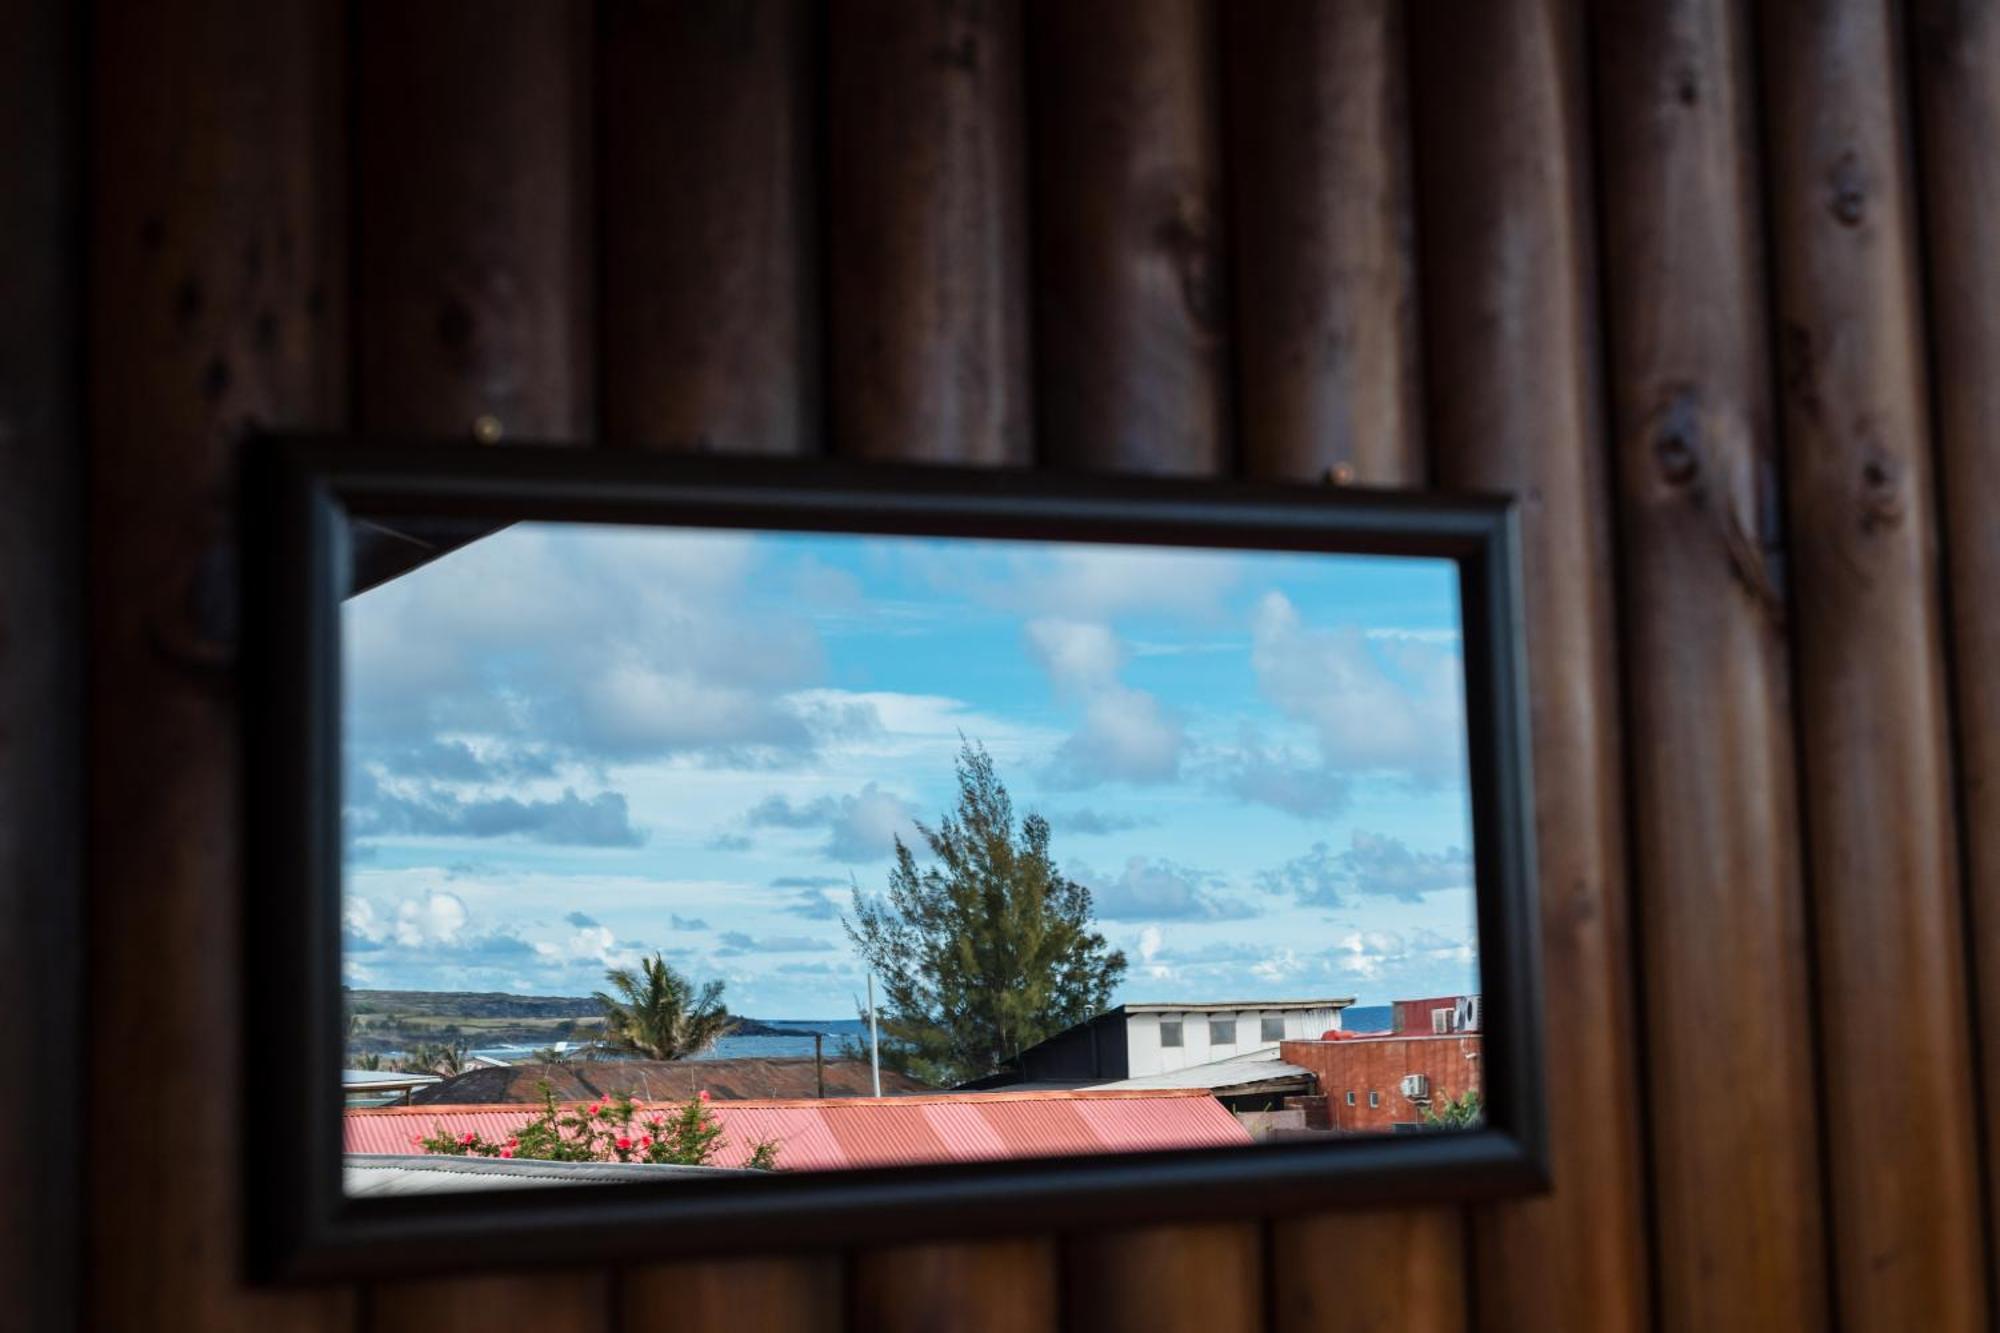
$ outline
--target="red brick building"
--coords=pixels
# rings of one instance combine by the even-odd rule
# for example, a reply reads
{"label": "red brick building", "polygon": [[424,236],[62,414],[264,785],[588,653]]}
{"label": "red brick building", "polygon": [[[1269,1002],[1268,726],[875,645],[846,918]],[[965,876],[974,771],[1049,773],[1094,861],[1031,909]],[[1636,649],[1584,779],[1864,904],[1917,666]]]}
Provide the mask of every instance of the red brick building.
{"label": "red brick building", "polygon": [[1282,1042],[1280,1059],[1313,1072],[1326,1105],[1327,1127],[1349,1132],[1390,1132],[1399,1124],[1420,1124],[1424,1106],[1483,1088],[1480,1034],[1471,1033],[1446,1036],[1412,1035]]}

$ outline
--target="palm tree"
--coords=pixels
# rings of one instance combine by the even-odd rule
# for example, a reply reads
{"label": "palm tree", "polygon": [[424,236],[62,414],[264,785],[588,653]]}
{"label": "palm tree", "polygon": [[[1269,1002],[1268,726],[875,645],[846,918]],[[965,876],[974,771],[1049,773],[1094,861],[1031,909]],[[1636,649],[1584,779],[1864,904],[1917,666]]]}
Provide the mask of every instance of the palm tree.
{"label": "palm tree", "polygon": [[606,1040],[614,1048],[661,1060],[681,1059],[706,1049],[737,1026],[722,1003],[723,982],[710,981],[696,993],[692,983],[656,955],[642,960],[639,973],[625,967],[609,971],[606,978],[616,995],[600,991],[593,996],[604,1007]]}

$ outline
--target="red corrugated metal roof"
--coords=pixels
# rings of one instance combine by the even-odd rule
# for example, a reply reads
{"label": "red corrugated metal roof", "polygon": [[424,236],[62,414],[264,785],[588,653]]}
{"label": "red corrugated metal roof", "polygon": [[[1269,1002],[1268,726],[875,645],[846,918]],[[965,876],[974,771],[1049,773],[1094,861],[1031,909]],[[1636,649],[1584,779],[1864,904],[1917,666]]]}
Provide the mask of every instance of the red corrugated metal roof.
{"label": "red corrugated metal roof", "polygon": [[[742,1166],[758,1142],[775,1141],[781,1168],[811,1170],[1242,1145],[1252,1141],[1235,1116],[1204,1090],[1151,1090],[1140,1092],[996,1092],[819,1101],[713,1102],[710,1108],[725,1133],[714,1166]],[[414,1138],[438,1128],[454,1136],[473,1131],[490,1140],[506,1138],[531,1118],[532,1107],[508,1105],[399,1107],[345,1112],[345,1150],[355,1153],[410,1153]]]}

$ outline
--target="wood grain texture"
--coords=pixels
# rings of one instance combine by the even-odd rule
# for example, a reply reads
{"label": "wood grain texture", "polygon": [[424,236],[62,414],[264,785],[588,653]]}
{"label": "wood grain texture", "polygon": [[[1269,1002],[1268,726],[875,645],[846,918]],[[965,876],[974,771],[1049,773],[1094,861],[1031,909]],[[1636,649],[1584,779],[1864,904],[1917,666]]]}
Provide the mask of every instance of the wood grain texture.
{"label": "wood grain texture", "polygon": [[1050,1333],[1061,1326],[1056,1243],[1045,1237],[887,1248],[858,1254],[852,1273],[851,1328],[875,1333]]}
{"label": "wood grain texture", "polygon": [[1412,87],[1432,474],[1440,485],[1516,494],[1521,504],[1541,904],[1553,1193],[1543,1198],[1481,1209],[1475,1215],[1474,1273],[1478,1320],[1484,1328],[1637,1328],[1646,1309],[1641,1156],[1628,950],[1608,487],[1600,444],[1589,160],[1581,39],[1574,9],[1563,0],[1472,0],[1411,10]]}
{"label": "wood grain texture", "polygon": [[[1419,487],[1426,472],[1418,423],[1415,308],[1400,7],[1386,4],[1288,0],[1253,0],[1223,8],[1232,240],[1243,472],[1255,478]],[[1346,1328],[1445,1332],[1465,1327],[1465,1229],[1459,1209],[1366,1212],[1277,1219],[1269,1227],[1272,1317],[1278,1329]]]}
{"label": "wood grain texture", "polygon": [[1154,1333],[1158,1330],[1201,1330],[1205,1333],[1249,1333],[1264,1327],[1262,1248],[1259,1230],[1254,1224],[1167,1227],[1072,1237],[1066,1252],[1065,1327],[1103,1333]]}
{"label": "wood grain texture", "polygon": [[1032,458],[1021,12],[1014,0],[850,0],[832,9],[829,23],[827,225],[832,434],[837,452],[860,458],[1025,464]]}
{"label": "wood grain texture", "polygon": [[1228,470],[1226,330],[1228,315],[1213,13],[1204,0],[1031,0],[1028,17],[1036,301],[1036,386],[1042,457],[1060,466],[1202,475]]}
{"label": "wood grain texture", "polygon": [[[588,9],[570,0],[538,3],[449,1],[417,6],[361,4],[357,34],[358,285],[355,318],[361,371],[356,414],[367,431],[493,440],[473,424],[485,417],[497,424],[499,437],[573,439],[590,431],[591,362],[588,165]],[[376,1333],[519,1325],[575,1333],[608,1328],[609,1300],[603,1275],[554,1274],[385,1283],[370,1290],[368,1327]]]}
{"label": "wood grain texture", "polygon": [[[312,0],[112,0],[93,14],[89,330],[91,587],[88,918],[89,1096],[80,1111],[87,1140],[121,1146],[88,1158],[87,1327],[219,1333],[347,1333],[355,1324],[350,1291],[252,1291],[241,1284],[238,1024],[239,764],[231,659],[229,528],[238,438],[248,425],[337,428],[344,419],[342,84],[338,13]],[[134,1089],[158,1112],[134,1113]]]}
{"label": "wood grain texture", "polygon": [[817,62],[811,9],[801,0],[606,0],[599,33],[604,434],[613,444],[673,450],[785,454],[813,453],[820,449],[819,246],[814,189]]}
{"label": "wood grain texture", "polygon": [[[1994,1146],[2000,1144],[2000,876],[2000,599],[2000,436],[2000,254],[1992,245],[1994,221],[2000,217],[2000,6],[1980,0],[1968,3],[1925,0],[1914,7],[1915,75],[1925,210],[1925,234],[1940,494],[1948,559],[1960,809],[1977,978],[1975,1013],[1982,1046],[1989,1206],[1996,1193]],[[1988,1217],[1988,1271],[2000,1271],[2000,1227]]]}
{"label": "wood grain texture", "polygon": [[598,1272],[384,1283],[369,1292],[369,1316],[364,1322],[365,1333],[487,1333],[500,1328],[530,1329],[535,1333],[591,1333],[608,1328],[608,1273]]}
{"label": "wood grain texture", "polygon": [[450,438],[574,439],[588,435],[592,424],[588,5],[578,0],[431,0],[422,4],[356,4],[357,425]]}
{"label": "wood grain texture", "polygon": [[0,161],[9,164],[0,206],[0,396],[0,1049],[35,1053],[34,1093],[0,1101],[0,1287],[23,1328],[60,1330],[79,1324],[82,1222],[80,1132],[73,1108],[83,1093],[81,940],[83,928],[83,489],[85,454],[79,439],[82,359],[75,344],[81,328],[83,258],[80,215],[83,30],[80,13],[62,0],[12,0],[0,5]]}
{"label": "wood grain texture", "polygon": [[1666,1327],[1819,1327],[1826,1323],[1817,1126],[1810,1027],[1810,986],[1794,782],[1780,476],[1773,417],[1748,36],[1741,8],[1722,0],[1608,9],[1596,25],[1610,383],[1624,552],[1635,884],[1649,1026],[1647,1083],[1661,1324]]}
{"label": "wood grain texture", "polygon": [[1817,941],[1834,1286],[1838,1319],[1853,1328],[1984,1326],[1986,1310],[1978,1155],[1972,1115],[1965,1114],[1971,1056],[1952,795],[1922,331],[1896,24],[1886,0],[1833,0],[1827,3],[1772,3],[1763,8],[1764,86],[1796,616],[1796,654],[1808,875]]}
{"label": "wood grain texture", "polygon": [[837,1333],[846,1326],[841,1263],[835,1255],[772,1259],[758,1258],[654,1265],[624,1273],[620,1286],[622,1305],[621,1333],[663,1333],[720,1328],[758,1333]]}
{"label": "wood grain texture", "polygon": [[1252,476],[1421,486],[1423,477],[1401,5],[1389,0],[1238,0],[1221,9],[1226,68],[1225,120],[1238,378],[1237,420],[1244,472]]}
{"label": "wood grain texture", "polygon": [[1447,1333],[1467,1327],[1465,1226],[1458,1210],[1366,1210],[1273,1223],[1271,1234],[1272,1304],[1270,1326],[1274,1333],[1315,1333],[1336,1328],[1341,1333]]}

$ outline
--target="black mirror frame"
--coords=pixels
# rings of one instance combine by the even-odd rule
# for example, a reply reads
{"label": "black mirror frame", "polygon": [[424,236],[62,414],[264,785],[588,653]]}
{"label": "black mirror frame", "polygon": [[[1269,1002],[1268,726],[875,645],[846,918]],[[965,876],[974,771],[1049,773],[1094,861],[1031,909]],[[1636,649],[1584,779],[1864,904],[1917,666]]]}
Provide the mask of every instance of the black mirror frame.
{"label": "black mirror frame", "polygon": [[[1473,1200],[1549,1188],[1536,887],[1517,524],[1511,501],[1487,497],[1226,482],[704,457],[538,446],[491,449],[336,438],[259,438],[247,448],[242,501],[247,852],[242,1138],[248,1272],[257,1281],[294,1281],[616,1259],[662,1260],[723,1253],[1250,1216],[1351,1206]],[[1460,568],[1485,1050],[1486,1124],[1471,1131],[1078,1158],[774,1175],[767,1178],[356,1200],[342,1192],[340,933],[341,908],[339,615],[348,513],[511,522],[537,520],[1048,539],[1452,558]],[[272,1124],[294,1128],[273,1148]]]}

